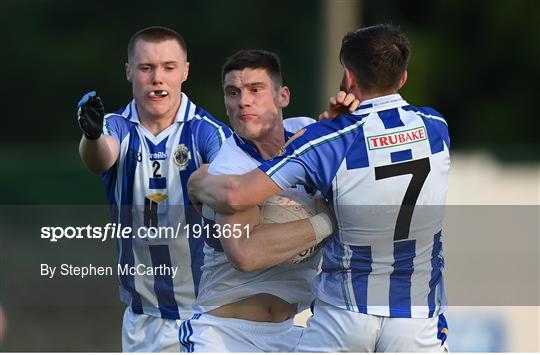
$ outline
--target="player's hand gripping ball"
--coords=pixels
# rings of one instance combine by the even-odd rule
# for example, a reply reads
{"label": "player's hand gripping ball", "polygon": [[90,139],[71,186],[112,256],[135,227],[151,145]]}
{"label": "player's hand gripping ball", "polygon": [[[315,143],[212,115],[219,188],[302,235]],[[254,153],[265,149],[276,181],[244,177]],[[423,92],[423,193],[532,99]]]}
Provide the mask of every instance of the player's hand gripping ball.
{"label": "player's hand gripping ball", "polygon": [[90,140],[95,140],[99,138],[103,131],[104,107],[99,96],[98,97],[95,91],[91,91],[83,96],[78,105],[78,120],[79,126],[86,138]]}
{"label": "player's hand gripping ball", "polygon": [[[318,213],[315,198],[308,194],[295,189],[288,189],[279,194],[272,196],[263,204],[261,208],[263,223],[282,223],[289,222],[311,217]],[[296,264],[306,262],[312,257],[323,247],[327,240],[325,239],[316,245],[301,252],[287,262],[290,264]]]}

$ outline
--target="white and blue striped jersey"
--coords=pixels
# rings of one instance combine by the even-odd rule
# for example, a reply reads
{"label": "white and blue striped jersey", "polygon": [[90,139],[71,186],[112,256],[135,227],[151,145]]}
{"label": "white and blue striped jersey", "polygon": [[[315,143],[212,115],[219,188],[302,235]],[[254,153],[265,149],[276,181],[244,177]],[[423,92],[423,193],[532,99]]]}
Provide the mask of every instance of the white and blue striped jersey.
{"label": "white and blue striped jersey", "polygon": [[311,287],[318,299],[344,309],[374,315],[409,318],[430,318],[443,312],[446,307],[443,277],[444,260],[442,254],[442,224],[450,163],[449,152],[450,143],[447,124],[440,114],[431,108],[410,106],[399,94],[395,94],[364,101],[355,113],[311,125],[287,143],[283,155],[261,165],[260,169],[272,178],[280,187],[285,188],[300,183],[315,187],[330,200],[338,222],[338,230],[324,248],[322,271]]}
{"label": "white and blue striped jersey", "polygon": [[[121,299],[131,307],[134,313],[145,314],[168,319],[185,319],[191,316],[193,303],[197,295],[201,273],[200,268],[203,261],[203,242],[199,239],[187,237],[185,225],[201,224],[201,219],[192,208],[183,208],[190,205],[187,189],[187,183],[190,176],[201,164],[211,162],[217,154],[222,144],[231,133],[229,128],[189,100],[186,95],[182,93],[181,104],[174,123],[156,136],[152,134],[140,124],[134,100],[123,109],[104,117],[104,134],[112,136],[120,143],[119,159],[111,169],[101,175],[106,188],[113,221],[132,228],[133,238],[123,238],[118,241],[118,266],[125,269],[139,265],[150,267],[178,267],[176,275],[162,273],[154,275],[142,274],[118,274]],[[179,228],[180,234],[175,238],[140,238],[138,232],[139,228],[170,227]]]}
{"label": "white and blue striped jersey", "polygon": [[[292,304],[298,303],[298,312],[308,308],[314,297],[310,290],[310,285],[317,273],[321,258],[320,251],[305,263],[295,264],[282,264],[266,269],[249,272],[241,272],[235,269],[229,262],[219,239],[206,239],[204,250],[205,255],[199,293],[195,305],[196,310],[200,312],[208,312],[218,307],[236,302],[254,295],[264,293],[276,296]],[[241,174],[253,170],[264,160],[254,146],[234,133],[226,141],[218,155],[209,168],[209,173],[214,175],[227,174]],[[302,117],[284,119],[286,141],[293,133],[314,122],[312,118]]]}

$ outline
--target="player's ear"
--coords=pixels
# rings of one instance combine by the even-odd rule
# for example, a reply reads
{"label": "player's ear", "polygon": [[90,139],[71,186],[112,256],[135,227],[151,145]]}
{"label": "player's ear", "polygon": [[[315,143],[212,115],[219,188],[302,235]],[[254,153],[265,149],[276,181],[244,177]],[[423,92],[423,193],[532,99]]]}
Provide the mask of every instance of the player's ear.
{"label": "player's ear", "polygon": [[344,72],[342,82],[343,90],[346,92],[350,92],[358,85],[356,82],[356,78],[352,71],[347,68],[344,68]]}
{"label": "player's ear", "polygon": [[190,63],[188,62],[186,62],[182,70],[182,83],[186,81],[187,80],[189,75],[189,71]]}
{"label": "player's ear", "polygon": [[131,82],[131,70],[129,65],[130,64],[126,62],[125,65],[126,77],[128,82]]}
{"label": "player's ear", "polygon": [[279,108],[284,108],[288,106],[290,101],[290,91],[288,87],[287,86],[283,86],[279,88],[278,95]]}
{"label": "player's ear", "polygon": [[397,90],[401,89],[406,82],[408,78],[408,75],[407,70],[405,70],[400,79]]}

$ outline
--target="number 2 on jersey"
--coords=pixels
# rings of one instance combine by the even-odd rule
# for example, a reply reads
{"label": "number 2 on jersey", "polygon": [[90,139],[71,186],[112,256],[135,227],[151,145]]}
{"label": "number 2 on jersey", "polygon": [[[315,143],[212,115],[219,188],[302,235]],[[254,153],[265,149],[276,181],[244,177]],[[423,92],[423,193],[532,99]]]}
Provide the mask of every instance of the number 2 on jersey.
{"label": "number 2 on jersey", "polygon": [[413,174],[405,194],[399,211],[394,232],[394,241],[404,240],[408,238],[409,234],[411,221],[414,209],[419,195],[423,185],[431,169],[429,158],[421,159],[383,166],[375,167],[375,176],[376,180],[384,179],[402,175]]}
{"label": "number 2 on jersey", "polygon": [[153,169],[154,167],[153,173],[153,177],[156,178],[160,178],[161,176],[159,170],[161,166],[159,162],[158,161],[154,161],[152,165]]}

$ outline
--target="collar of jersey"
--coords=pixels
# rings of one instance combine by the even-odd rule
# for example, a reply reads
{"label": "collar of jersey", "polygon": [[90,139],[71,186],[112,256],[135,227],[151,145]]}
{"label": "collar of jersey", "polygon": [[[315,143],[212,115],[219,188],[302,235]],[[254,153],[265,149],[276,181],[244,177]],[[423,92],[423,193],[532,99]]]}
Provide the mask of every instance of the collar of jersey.
{"label": "collar of jersey", "polygon": [[[255,159],[260,163],[264,162],[265,160],[254,145],[241,137],[234,132],[233,133],[233,137],[238,147]],[[294,134],[285,130],[284,133],[285,138],[285,142],[287,142]]]}
{"label": "collar of jersey", "polygon": [[383,96],[363,101],[356,111],[351,114],[356,115],[364,115],[373,112],[381,111],[394,108],[406,106],[409,104],[398,94],[392,94],[390,95]]}
{"label": "collar of jersey", "polygon": [[[175,118],[175,122],[177,123],[191,120],[194,116],[195,110],[196,107],[184,93],[181,93],[181,104],[178,110]],[[125,118],[134,123],[141,124],[137,112],[135,100],[134,98],[121,114]]]}

